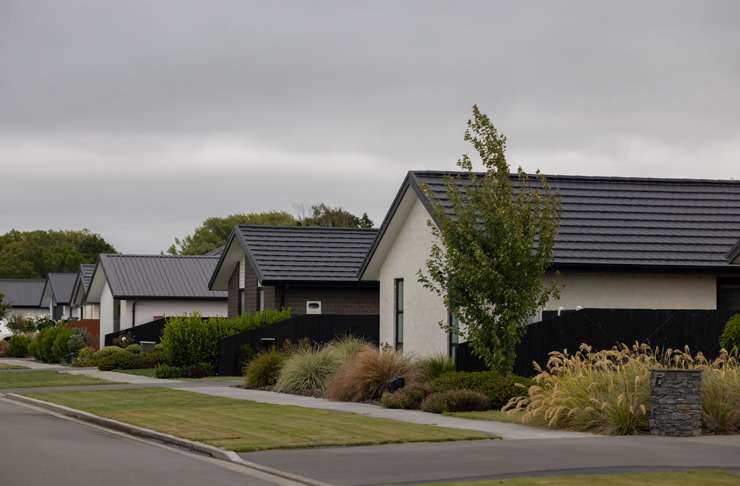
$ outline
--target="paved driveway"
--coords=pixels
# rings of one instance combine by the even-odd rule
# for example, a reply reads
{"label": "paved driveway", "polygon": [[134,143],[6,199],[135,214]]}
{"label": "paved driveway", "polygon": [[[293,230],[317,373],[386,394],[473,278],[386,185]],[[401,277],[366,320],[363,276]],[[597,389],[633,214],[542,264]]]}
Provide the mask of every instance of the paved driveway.
{"label": "paved driveway", "polygon": [[685,439],[640,436],[636,437],[601,437],[539,440],[535,439],[387,445],[379,446],[293,450],[280,450],[241,454],[245,459],[290,472],[297,472],[316,479],[338,485],[369,485],[412,482],[494,478],[511,476],[574,473],[601,473],[679,469],[706,467],[740,471],[740,436],[716,436]]}

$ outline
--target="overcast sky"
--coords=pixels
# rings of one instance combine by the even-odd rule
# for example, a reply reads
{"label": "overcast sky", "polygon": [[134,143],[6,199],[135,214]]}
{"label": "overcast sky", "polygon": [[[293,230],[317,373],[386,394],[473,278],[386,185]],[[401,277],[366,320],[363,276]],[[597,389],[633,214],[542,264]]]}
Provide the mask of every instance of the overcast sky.
{"label": "overcast sky", "polygon": [[477,102],[509,138],[509,161],[526,169],[560,174],[740,178],[740,2],[611,2],[537,2],[360,2],[132,1],[104,2],[0,0],[0,233],[12,229],[80,229],[98,231],[121,252],[158,253],[208,216],[293,207],[320,201],[370,215],[379,225],[406,171],[414,169],[452,169],[466,147],[461,138],[471,105]]}

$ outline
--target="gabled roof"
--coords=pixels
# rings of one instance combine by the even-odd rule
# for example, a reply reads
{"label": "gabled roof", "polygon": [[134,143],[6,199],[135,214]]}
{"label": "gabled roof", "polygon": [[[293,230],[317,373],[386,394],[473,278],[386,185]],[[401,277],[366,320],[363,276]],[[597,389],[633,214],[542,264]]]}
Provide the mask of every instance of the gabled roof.
{"label": "gabled roof", "polygon": [[82,285],[82,289],[86,292],[88,290],[96,265],[94,264],[80,264],[79,279]]}
{"label": "gabled roof", "polygon": [[46,279],[0,279],[0,291],[4,296],[3,303],[11,305],[13,307],[42,307],[42,298],[47,283]]}
{"label": "gabled roof", "polygon": [[226,245],[222,245],[204,254],[207,256],[215,256],[219,257],[222,253]]}
{"label": "gabled roof", "polygon": [[237,241],[260,279],[263,283],[294,282],[346,283],[358,281],[358,271],[377,233],[376,229],[341,228],[331,227],[274,226],[256,225],[237,225],[231,235],[210,283],[211,287],[233,242]]}
{"label": "gabled roof", "polygon": [[100,277],[106,279],[114,298],[161,298],[184,299],[226,299],[226,292],[208,290],[208,281],[218,261],[218,257],[206,256],[135,255],[100,254],[93,278],[95,282]]}
{"label": "gabled roof", "polygon": [[[554,265],[562,267],[573,266],[619,266],[661,268],[728,269],[728,253],[740,238],[740,180],[710,180],[546,175],[547,180],[561,198],[560,228],[556,240]],[[433,202],[440,202],[447,210],[452,211],[446,192],[446,177],[451,176],[462,190],[470,183],[466,172],[415,171],[409,172],[380,230],[380,234],[363,265],[364,271],[407,189],[412,189],[432,215]],[[429,197],[421,187],[429,187]],[[534,179],[530,185],[539,185]],[[519,181],[514,177],[515,188]]]}
{"label": "gabled roof", "polygon": [[55,273],[53,272],[48,274],[48,284],[54,299],[57,304],[67,304],[71,301],[72,293],[77,275],[77,273]]}
{"label": "gabled roof", "polygon": [[727,259],[730,264],[740,264],[740,240],[738,240],[738,242],[732,249],[728,254]]}

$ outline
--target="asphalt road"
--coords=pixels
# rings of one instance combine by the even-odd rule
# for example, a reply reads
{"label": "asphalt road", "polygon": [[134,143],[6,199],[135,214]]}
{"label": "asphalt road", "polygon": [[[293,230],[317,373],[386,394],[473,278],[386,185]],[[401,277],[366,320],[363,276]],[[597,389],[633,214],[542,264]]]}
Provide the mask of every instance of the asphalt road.
{"label": "asphalt road", "polygon": [[0,399],[0,485],[25,486],[51,485],[58,486],[97,486],[103,484],[107,486],[153,485],[160,486],[230,486],[241,485],[258,486],[275,484],[253,474],[243,467],[141,441],[104,430],[61,418],[5,400]]}
{"label": "asphalt road", "polygon": [[283,470],[294,472],[336,485],[372,485],[434,481],[469,480],[517,476],[658,471],[709,468],[740,472],[740,436],[711,436],[695,438],[667,438],[640,436],[636,437],[596,437],[569,439],[541,439],[476,441],[294,450],[278,450],[241,454],[244,459]]}

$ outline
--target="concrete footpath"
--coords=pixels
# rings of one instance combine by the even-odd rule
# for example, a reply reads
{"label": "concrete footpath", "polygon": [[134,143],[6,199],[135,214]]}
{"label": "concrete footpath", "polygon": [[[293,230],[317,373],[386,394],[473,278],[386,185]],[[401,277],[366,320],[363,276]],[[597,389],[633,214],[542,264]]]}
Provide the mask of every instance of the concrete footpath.
{"label": "concrete footpath", "polygon": [[302,407],[347,412],[371,417],[389,419],[419,424],[443,426],[452,428],[490,433],[505,439],[553,439],[594,437],[590,434],[539,428],[516,424],[490,421],[475,420],[452,417],[412,410],[387,409],[379,406],[365,403],[339,402],[318,398],[293,395],[257,390],[250,390],[231,387],[205,386],[189,386],[185,388],[175,388],[209,395],[281,405],[290,405]]}
{"label": "concrete footpath", "polygon": [[574,439],[449,442],[293,450],[277,450],[240,454],[244,459],[288,472],[296,472],[320,481],[341,486],[352,486],[507,478],[518,476],[577,474],[606,474],[624,472],[645,472],[705,468],[720,469],[740,473],[740,436],[710,436],[694,438],[674,438],[643,436],[626,437],[595,437]]}

